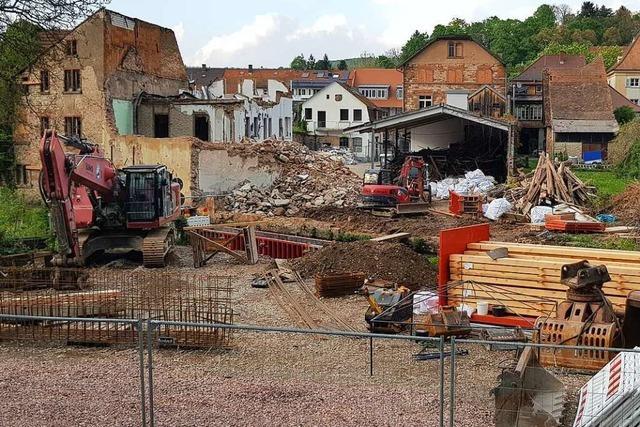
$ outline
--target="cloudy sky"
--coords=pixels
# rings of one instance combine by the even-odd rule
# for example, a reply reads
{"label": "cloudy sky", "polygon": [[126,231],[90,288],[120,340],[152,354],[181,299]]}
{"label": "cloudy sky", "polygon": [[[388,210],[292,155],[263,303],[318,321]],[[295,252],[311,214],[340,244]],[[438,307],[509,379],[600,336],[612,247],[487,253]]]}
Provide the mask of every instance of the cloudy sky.
{"label": "cloudy sky", "polygon": [[[437,23],[446,23],[457,16],[468,21],[480,20],[495,15],[501,17],[526,18],[543,2],[527,0],[458,0],[451,2],[436,0],[230,0],[112,0],[109,8],[127,15],[171,28],[175,31],[185,63],[189,65],[230,66],[245,67],[249,64],[267,67],[287,66],[293,57],[301,53],[307,57],[311,52],[317,59],[325,53],[332,59],[360,56],[364,52],[380,54],[391,48],[399,48],[415,29],[430,32]],[[640,9],[640,0],[616,1],[607,0],[606,5],[614,10],[623,4],[635,12]],[[578,9],[583,0],[557,0]]]}

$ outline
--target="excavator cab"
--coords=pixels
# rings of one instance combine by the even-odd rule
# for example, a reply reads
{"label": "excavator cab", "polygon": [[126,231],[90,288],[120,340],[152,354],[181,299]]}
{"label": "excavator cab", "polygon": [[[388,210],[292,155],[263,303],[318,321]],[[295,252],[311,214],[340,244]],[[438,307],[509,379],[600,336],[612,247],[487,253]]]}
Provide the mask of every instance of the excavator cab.
{"label": "excavator cab", "polygon": [[142,225],[148,223],[162,223],[164,219],[172,216],[179,205],[179,185],[172,180],[172,176],[165,165],[137,165],[123,168],[122,171],[125,175],[125,213],[130,229],[135,224]]}

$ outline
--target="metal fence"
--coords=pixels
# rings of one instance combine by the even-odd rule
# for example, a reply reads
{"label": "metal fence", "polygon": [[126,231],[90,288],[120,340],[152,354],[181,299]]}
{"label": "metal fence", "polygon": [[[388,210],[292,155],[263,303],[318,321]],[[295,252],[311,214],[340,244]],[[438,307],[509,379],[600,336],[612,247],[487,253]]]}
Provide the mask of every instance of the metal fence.
{"label": "metal fence", "polygon": [[[65,350],[61,359],[41,361],[38,355],[58,354],[60,347],[33,348],[0,346],[0,358],[5,368],[0,380],[5,395],[0,403],[1,425],[101,424],[106,425],[219,425],[265,423],[280,425],[294,424],[355,425],[366,424],[448,426],[490,425],[499,417],[512,421],[496,425],[532,425],[539,413],[523,414],[498,399],[513,393],[522,404],[534,400],[539,405],[559,409],[566,400],[570,408],[560,425],[571,425],[580,401],[606,402],[626,380],[616,382],[614,377],[602,390],[592,389],[585,395],[583,385],[594,375],[559,369],[549,369],[559,382],[540,387],[540,370],[530,378],[509,377],[517,348],[536,352],[562,348],[602,350],[596,347],[576,347],[466,339],[451,339],[319,330],[157,320],[22,316],[1,314],[1,323],[18,325],[78,323],[120,326],[135,331],[135,340],[115,347]],[[217,347],[208,351],[179,351],[162,349],[169,343],[162,337],[164,329],[221,329],[234,333],[234,345],[226,348]],[[35,373],[38,381],[28,384],[6,384],[11,377],[27,378]],[[622,409],[628,421],[637,415],[637,405]],[[624,365],[617,378],[629,369],[640,370],[640,363]],[[612,349],[626,352],[640,358],[640,350]],[[590,415],[583,407],[581,417],[587,421]],[[7,366],[21,366],[14,372],[7,372]],[[356,420],[348,416],[354,413],[359,414]],[[496,401],[502,410],[496,414]]]}

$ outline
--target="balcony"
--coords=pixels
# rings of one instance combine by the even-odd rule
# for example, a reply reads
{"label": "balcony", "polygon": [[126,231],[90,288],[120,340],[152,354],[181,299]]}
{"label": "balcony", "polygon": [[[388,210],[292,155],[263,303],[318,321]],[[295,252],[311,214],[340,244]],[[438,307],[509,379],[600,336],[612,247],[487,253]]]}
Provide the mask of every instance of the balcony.
{"label": "balcony", "polygon": [[519,121],[542,121],[544,116],[543,115],[543,104],[524,104],[522,105],[516,105],[515,110],[515,115]]}

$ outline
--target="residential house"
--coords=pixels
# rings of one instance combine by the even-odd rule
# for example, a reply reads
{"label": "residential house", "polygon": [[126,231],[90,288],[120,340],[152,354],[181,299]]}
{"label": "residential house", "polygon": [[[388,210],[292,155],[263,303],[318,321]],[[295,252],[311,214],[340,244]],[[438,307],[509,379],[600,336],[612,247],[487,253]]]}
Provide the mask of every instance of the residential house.
{"label": "residential house", "polygon": [[632,101],[627,98],[613,87],[609,86],[612,102],[612,106],[614,111],[621,107],[628,107],[632,109],[636,114],[636,115],[640,115],[640,105]]}
{"label": "residential house", "polygon": [[349,71],[331,70],[306,70],[299,73],[301,74],[291,81],[291,86],[293,98],[296,103],[305,101],[327,86],[335,82],[346,83],[349,79]]}
{"label": "residential house", "polygon": [[[403,104],[405,113],[439,104],[447,104],[465,110],[469,109],[469,96],[475,93],[486,85],[504,97],[506,84],[505,64],[496,56],[469,36],[463,35],[453,35],[433,39],[419,51],[403,63],[401,67],[404,73],[403,80]],[[472,108],[480,102],[471,103]]]}
{"label": "residential house", "polygon": [[616,89],[617,91],[636,104],[640,104],[640,49],[639,38],[637,35],[633,40],[624,50],[622,55],[618,60],[607,72],[607,78],[609,85]]}
{"label": "residential house", "polygon": [[545,69],[559,70],[564,69],[573,69],[582,67],[586,64],[584,56],[579,55],[543,55],[526,68],[516,77],[512,79],[509,90],[512,103],[512,112],[518,121],[520,139],[519,150],[520,154],[533,154],[545,151],[545,129],[543,97],[543,73]]}
{"label": "residential house", "polygon": [[378,111],[376,106],[368,99],[359,92],[342,82],[334,82],[324,88],[307,100],[302,103],[302,112],[307,128],[307,133],[313,141],[326,146],[341,147],[352,150],[359,158],[367,158],[371,152],[372,139],[370,133],[353,133],[345,132],[346,128],[378,119]]}
{"label": "residential house", "polygon": [[14,133],[17,184],[21,187],[35,188],[40,167],[38,144],[44,129],[55,128],[61,133],[83,137],[102,145],[107,153],[113,152],[114,135],[127,135],[136,133],[134,118],[135,99],[142,92],[169,95],[177,94],[180,89],[187,87],[187,75],[173,31],[159,26],[101,8],[72,30],[62,34],[22,76],[25,98]]}
{"label": "residential house", "polygon": [[403,73],[395,69],[373,68],[358,68],[350,72],[348,84],[353,88],[357,90],[374,104],[384,117],[398,114],[402,112],[403,104]]}
{"label": "residential house", "polygon": [[546,151],[550,153],[560,153],[580,159],[586,152],[600,151],[605,158],[608,144],[615,135],[619,128],[613,114],[613,105],[610,88],[607,83],[607,75],[602,58],[598,57],[592,62],[581,67],[569,68],[548,69],[543,70],[543,90],[544,120],[546,131]]}

